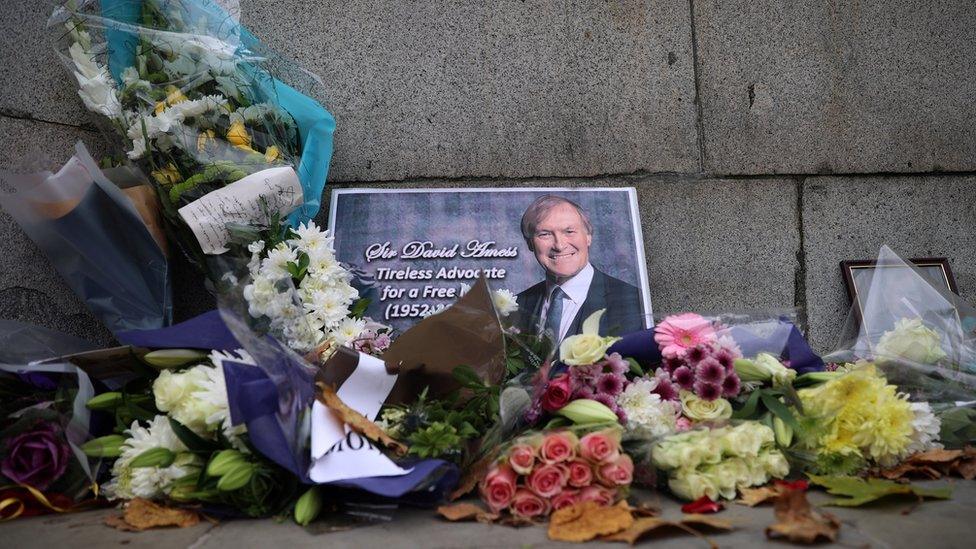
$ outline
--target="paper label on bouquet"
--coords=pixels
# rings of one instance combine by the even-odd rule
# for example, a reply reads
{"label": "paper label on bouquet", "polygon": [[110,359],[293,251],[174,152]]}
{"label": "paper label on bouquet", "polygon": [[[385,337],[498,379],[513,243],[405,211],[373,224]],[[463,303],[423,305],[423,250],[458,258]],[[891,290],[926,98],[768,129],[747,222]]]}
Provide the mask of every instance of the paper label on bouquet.
{"label": "paper label on bouquet", "polygon": [[[310,478],[315,482],[323,483],[355,478],[405,475],[412,470],[399,467],[368,440],[346,427],[333,412],[316,400],[312,406],[311,423],[311,450],[312,464],[309,471]],[[356,410],[371,420],[375,420],[384,402],[395,384],[397,376],[388,374],[384,361],[360,352],[358,366],[337,391],[339,398],[348,406]]]}
{"label": "paper label on bouquet", "polygon": [[267,216],[276,212],[284,216],[290,213],[303,204],[304,198],[301,184],[294,169],[290,167],[276,167],[256,172],[220,189],[211,192],[178,210],[181,217],[187,224],[200,244],[203,252],[210,255],[220,254],[226,251],[229,238],[228,223],[250,224],[268,222]]}

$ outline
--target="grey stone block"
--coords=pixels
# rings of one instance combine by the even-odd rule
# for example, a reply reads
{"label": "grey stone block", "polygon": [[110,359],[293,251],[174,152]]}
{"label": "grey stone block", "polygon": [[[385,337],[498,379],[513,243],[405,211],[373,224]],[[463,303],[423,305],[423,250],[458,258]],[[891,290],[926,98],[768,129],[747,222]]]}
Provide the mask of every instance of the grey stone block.
{"label": "grey stone block", "polygon": [[336,149],[330,177],[337,181],[377,181],[429,177],[490,176],[578,176],[645,171],[693,172],[699,169],[688,5],[656,0],[599,3],[495,2],[406,2],[394,4],[377,0],[324,4],[305,0],[243,0],[242,19],[262,40],[322,76],[328,89],[328,105],[337,117]]}
{"label": "grey stone block", "polygon": [[815,349],[826,352],[836,345],[849,308],[839,263],[848,259],[875,259],[881,246],[887,244],[903,258],[941,256],[948,257],[962,297],[971,303],[976,303],[976,177],[916,176],[891,178],[867,177],[818,177],[804,181],[803,203],[806,297],[809,310],[811,342]]}
{"label": "grey stone block", "polygon": [[971,0],[864,2],[851,1],[697,0],[694,4],[700,98],[702,102],[706,171],[724,174],[907,172],[973,170],[976,165],[976,132],[976,88],[971,83],[976,54],[976,5]]}
{"label": "grey stone block", "polygon": [[54,49],[55,40],[64,32],[58,28],[47,29],[47,21],[58,2],[50,0],[6,0],[0,15],[0,85],[3,91],[0,95],[0,112],[75,125],[91,125],[95,119],[85,108],[77,93],[77,83],[62,63]]}
{"label": "grey stone block", "polygon": [[[605,187],[632,186],[637,189],[654,316],[688,310],[708,312],[750,311],[793,308],[795,294],[796,256],[799,246],[796,205],[796,182],[785,179],[756,181],[736,180],[700,180],[670,176],[553,180],[527,180],[516,185],[501,181],[466,181],[462,184],[443,181],[406,182],[398,187],[495,187],[514,186]],[[316,221],[326,226],[328,208],[324,207]]]}

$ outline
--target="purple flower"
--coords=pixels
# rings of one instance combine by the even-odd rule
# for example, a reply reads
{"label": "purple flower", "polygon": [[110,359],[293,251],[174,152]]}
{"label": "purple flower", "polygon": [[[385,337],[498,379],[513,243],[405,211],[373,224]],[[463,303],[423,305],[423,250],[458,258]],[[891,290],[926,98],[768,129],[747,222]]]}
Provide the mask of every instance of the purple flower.
{"label": "purple flower", "polygon": [[609,370],[611,372],[615,374],[622,375],[626,374],[630,368],[629,363],[624,359],[623,359],[619,353],[612,353],[606,357],[604,364]]}
{"label": "purple flower", "polygon": [[697,379],[703,382],[720,385],[724,379],[726,374],[725,368],[715,358],[709,357],[699,363],[696,368],[696,375]]}
{"label": "purple flower", "polygon": [[688,362],[692,365],[697,364],[711,355],[711,346],[699,345],[688,350],[685,357]]}
{"label": "purple flower", "polygon": [[603,404],[612,410],[615,410],[617,407],[615,400],[612,396],[604,393],[598,393],[593,396],[593,400],[594,400]]}
{"label": "purple flower", "polygon": [[607,394],[611,396],[615,396],[619,394],[623,391],[625,379],[624,376],[613,373],[606,373],[599,376],[596,382],[596,392]]}
{"label": "purple flower", "polygon": [[705,382],[700,380],[694,384],[694,391],[701,399],[708,401],[712,401],[718,398],[722,395],[722,386],[718,385],[719,384]]}
{"label": "purple flower", "polygon": [[734,372],[734,356],[732,352],[726,349],[721,349],[716,353],[712,356],[722,365],[726,372]]}
{"label": "purple flower", "polygon": [[31,430],[26,431],[5,440],[1,446],[6,456],[0,463],[0,472],[14,483],[25,484],[43,491],[60,478],[67,468],[69,462],[70,450],[62,430],[51,423],[41,422]]}
{"label": "purple flower", "polygon": [[618,407],[614,410],[618,418],[619,423],[626,425],[627,421],[627,415],[622,407],[616,406]]}
{"label": "purple flower", "polygon": [[573,396],[573,399],[594,399],[594,393],[592,389],[588,386],[583,385],[577,388]]}
{"label": "purple flower", "polygon": [[726,376],[722,384],[722,395],[727,398],[734,397],[738,395],[741,389],[741,382],[737,374],[733,372]]}
{"label": "purple flower", "polygon": [[690,390],[695,382],[695,376],[693,371],[686,366],[681,366],[673,371],[672,375],[674,382],[678,384],[682,388]]}
{"label": "purple flower", "polygon": [[672,373],[680,366],[684,365],[684,361],[682,359],[675,357],[665,357],[662,363],[663,368],[669,373]]}
{"label": "purple flower", "polygon": [[595,377],[599,372],[599,368],[593,365],[586,365],[584,366],[571,366],[569,369],[570,377],[574,384],[579,387],[591,385]]}
{"label": "purple flower", "polygon": [[678,391],[674,386],[670,379],[665,380],[659,380],[657,387],[651,392],[659,395],[662,400],[673,401],[678,399]]}

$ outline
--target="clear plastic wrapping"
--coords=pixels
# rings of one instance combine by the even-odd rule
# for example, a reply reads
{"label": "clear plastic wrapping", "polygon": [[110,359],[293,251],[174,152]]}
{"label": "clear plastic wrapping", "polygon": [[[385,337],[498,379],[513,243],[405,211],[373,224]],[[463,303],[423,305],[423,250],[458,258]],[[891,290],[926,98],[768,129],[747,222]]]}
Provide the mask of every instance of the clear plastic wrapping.
{"label": "clear plastic wrapping", "polygon": [[869,281],[858,289],[860,307],[853,303],[836,350],[823,358],[829,362],[840,364],[861,361],[872,362],[880,368],[890,383],[894,384],[914,402],[929,404],[941,421],[941,440],[947,447],[961,446],[976,440],[976,355],[976,309],[957,295],[935,283],[912,264],[902,259],[888,247],[883,246]]}
{"label": "clear plastic wrapping", "polygon": [[115,334],[125,330],[159,328],[171,322],[172,301],[167,258],[147,226],[150,209],[142,216],[131,198],[105,176],[80,142],[74,155],[58,173],[43,172],[32,174],[4,174],[3,179],[7,187],[0,195],[0,204],[47,256],[72,290],[86,303],[95,316]]}

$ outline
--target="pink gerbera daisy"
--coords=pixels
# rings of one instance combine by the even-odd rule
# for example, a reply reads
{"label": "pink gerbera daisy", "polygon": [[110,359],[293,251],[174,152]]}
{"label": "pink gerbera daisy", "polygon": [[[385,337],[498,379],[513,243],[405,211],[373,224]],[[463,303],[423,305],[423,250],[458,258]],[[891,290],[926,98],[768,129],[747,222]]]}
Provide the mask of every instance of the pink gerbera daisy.
{"label": "pink gerbera daisy", "polygon": [[715,340],[716,334],[711,322],[698,314],[690,313],[668,316],[655,327],[655,340],[659,346],[664,357],[682,357],[690,349],[699,345],[708,344]]}

